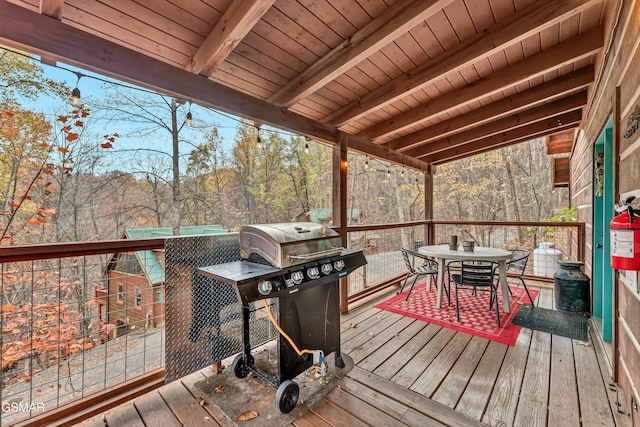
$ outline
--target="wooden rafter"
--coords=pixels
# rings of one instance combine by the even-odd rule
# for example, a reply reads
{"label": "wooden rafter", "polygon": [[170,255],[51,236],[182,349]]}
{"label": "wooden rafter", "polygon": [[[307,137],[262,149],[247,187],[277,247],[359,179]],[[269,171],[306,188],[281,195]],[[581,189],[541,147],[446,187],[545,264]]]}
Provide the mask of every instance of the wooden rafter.
{"label": "wooden rafter", "polygon": [[592,84],[594,77],[594,67],[591,65],[526,90],[469,112],[383,144],[389,148],[403,152],[423,145],[428,141],[462,131],[470,127],[479,125],[487,121],[491,120],[520,111],[569,93]]}
{"label": "wooden rafter", "polygon": [[200,75],[209,76],[227,57],[250,31],[276,0],[234,0],[228,8],[194,55],[187,67],[187,70]]}
{"label": "wooden rafter", "polygon": [[[177,98],[188,99],[202,106],[216,109],[320,140],[336,144],[339,130],[305,117],[212,81],[204,77],[173,66],[76,28],[16,5],[5,0],[0,0],[0,43],[19,47],[36,54],[47,53],[56,60],[124,81],[136,84]],[[429,165],[422,161],[395,152],[393,158],[412,168],[428,171]],[[349,139],[356,142],[361,152],[376,156],[380,148],[363,138],[353,135]]]}
{"label": "wooden rafter", "polygon": [[400,36],[449,4],[454,0],[401,0],[396,4],[318,61],[271,96],[268,101],[281,106],[290,107],[355,65]]}
{"label": "wooden rafter", "polygon": [[576,0],[561,2],[554,0],[549,0],[541,3],[537,2],[519,12],[509,23],[496,25],[463,42],[457,48],[421,65],[372,91],[359,99],[348,104],[325,117],[323,121],[340,127],[349,121],[357,119],[375,110],[383,107],[405,96],[409,93],[419,90],[438,79],[444,73],[460,69],[480,59],[487,57],[509,45],[519,42],[532,35],[561,21],[571,15],[595,2],[595,0]]}
{"label": "wooden rafter", "polygon": [[41,14],[48,16],[55,19],[59,21],[62,20],[64,3],[64,0],[40,0],[39,10]]}
{"label": "wooden rafter", "polygon": [[421,159],[435,165],[459,159],[526,141],[561,131],[574,128],[580,123],[582,115],[582,110],[578,110],[552,117],[545,120],[475,141],[427,156]]}
{"label": "wooden rafter", "polygon": [[587,103],[587,91],[582,92],[566,97],[551,103],[546,104],[508,116],[502,119],[497,120],[441,139],[432,141],[425,145],[405,152],[408,155],[412,157],[424,157],[442,151],[448,150],[454,147],[465,145],[473,141],[485,138],[543,120],[584,107]]}
{"label": "wooden rafter", "polygon": [[407,128],[425,121],[437,115],[456,109],[462,104],[478,100],[496,93],[571,63],[591,56],[597,53],[602,49],[604,41],[603,30],[600,26],[582,35],[574,37],[527,59],[505,68],[475,82],[471,85],[457,92],[439,97],[427,104],[383,121],[359,134],[373,140]]}

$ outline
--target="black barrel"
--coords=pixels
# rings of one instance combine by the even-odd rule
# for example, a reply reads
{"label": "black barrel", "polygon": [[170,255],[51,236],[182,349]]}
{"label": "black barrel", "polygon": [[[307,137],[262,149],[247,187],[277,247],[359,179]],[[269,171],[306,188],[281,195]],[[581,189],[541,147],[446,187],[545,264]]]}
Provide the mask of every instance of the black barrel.
{"label": "black barrel", "polygon": [[555,306],[556,310],[578,312],[590,315],[591,308],[590,301],[590,278],[580,270],[584,263],[580,261],[572,261],[567,260],[558,262],[562,266],[554,275],[554,288]]}

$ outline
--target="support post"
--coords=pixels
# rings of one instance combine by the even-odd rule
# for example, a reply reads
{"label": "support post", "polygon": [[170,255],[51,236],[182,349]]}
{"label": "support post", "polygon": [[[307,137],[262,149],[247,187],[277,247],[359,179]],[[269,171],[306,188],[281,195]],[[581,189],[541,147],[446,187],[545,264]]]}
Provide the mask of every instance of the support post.
{"label": "support post", "polygon": [[427,222],[424,231],[424,243],[430,245],[435,244],[435,230],[433,222],[433,168],[431,165],[428,171],[424,173],[424,218]]}
{"label": "support post", "polygon": [[[333,224],[341,236],[343,247],[348,248],[347,224],[347,166],[348,138],[347,134],[343,132],[338,132],[338,144],[333,153],[333,172],[332,176],[333,182]],[[348,312],[348,282],[346,277],[340,279],[340,285],[339,289],[340,299],[340,310],[343,314]]]}

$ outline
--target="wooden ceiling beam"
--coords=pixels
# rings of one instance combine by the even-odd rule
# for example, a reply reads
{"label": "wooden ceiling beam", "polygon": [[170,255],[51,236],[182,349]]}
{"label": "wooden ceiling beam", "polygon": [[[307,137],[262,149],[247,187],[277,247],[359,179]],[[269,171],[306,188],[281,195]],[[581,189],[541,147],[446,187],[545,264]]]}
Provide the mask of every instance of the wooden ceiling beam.
{"label": "wooden ceiling beam", "polygon": [[342,43],[268,98],[269,102],[286,107],[290,107],[306,97],[396,39],[454,1],[452,0],[401,0],[382,14]]}
{"label": "wooden ceiling beam", "polygon": [[347,141],[347,145],[349,149],[355,151],[398,164],[406,166],[410,168],[420,170],[424,172],[430,172],[431,166],[426,162],[406,155],[395,150],[392,150],[382,145],[373,144],[364,138],[338,130],[338,133],[344,135]]}
{"label": "wooden ceiling beam", "polygon": [[411,157],[422,157],[427,156],[459,146],[465,145],[473,141],[487,138],[496,134],[505,133],[511,130],[552,117],[556,117],[563,113],[569,112],[584,107],[587,103],[587,90],[581,92],[561,99],[554,102],[545,104],[486,124],[482,126],[475,127],[438,140],[434,140],[423,146],[406,151],[405,154]]}
{"label": "wooden ceiling beam", "polygon": [[316,121],[273,105],[261,100],[187,71],[61,22],[49,18],[5,0],[0,0],[0,44],[11,46],[36,54],[46,54],[62,62],[179,98],[191,100],[195,103],[239,116],[312,137],[319,140],[336,143],[337,128],[322,124]]}
{"label": "wooden ceiling beam", "polygon": [[50,17],[60,21],[62,20],[64,3],[64,0],[40,0],[39,11],[42,14]]}
{"label": "wooden ceiling beam", "polygon": [[522,143],[547,136],[551,132],[575,129],[579,124],[579,123],[571,123],[560,126],[553,130],[547,130],[518,139],[509,141],[491,146],[483,147],[475,151],[471,151],[467,153],[461,153],[458,155],[453,155],[447,158],[444,157],[434,161],[431,165],[435,166],[457,160],[484,153],[495,150],[501,149],[515,144]]}
{"label": "wooden ceiling beam", "polygon": [[337,126],[341,126],[389,104],[412,92],[419,90],[438,79],[445,73],[461,69],[480,59],[485,58],[497,52],[506,46],[514,44],[577,13],[595,3],[598,0],[574,0],[559,2],[555,0],[548,0],[544,2],[536,2],[519,12],[507,23],[500,23],[464,41],[457,47],[432,60],[426,62],[326,116],[322,121]]}
{"label": "wooden ceiling beam", "polygon": [[423,145],[430,140],[458,132],[470,127],[479,125],[483,123],[509,114],[513,114],[519,111],[564,95],[592,84],[594,79],[594,68],[592,64],[588,66],[503,99],[476,109],[448,120],[438,123],[429,127],[383,144],[392,149],[403,152]]}
{"label": "wooden ceiling beam", "polygon": [[273,4],[276,0],[234,0],[214,27],[195,54],[186,68],[188,71],[208,77],[220,65],[251,30]]}
{"label": "wooden ceiling beam", "polygon": [[[305,117],[212,81],[204,77],[176,67],[45,16],[4,0],[0,0],[0,43],[32,53],[49,57],[74,66],[179,98],[188,99],[202,106],[215,109],[323,141],[336,144],[339,131],[335,128]],[[350,135],[349,139],[356,150],[416,169],[429,170],[429,165],[419,159],[411,159],[389,148],[381,147],[361,137]]]}
{"label": "wooden ceiling beam", "polygon": [[452,161],[526,141],[561,131],[574,128],[579,125],[582,115],[582,110],[578,110],[552,117],[545,120],[502,133],[478,140],[421,158],[422,160],[435,165]]}
{"label": "wooden ceiling beam", "polygon": [[574,37],[517,63],[476,81],[461,90],[445,94],[422,106],[415,108],[383,121],[358,134],[372,140],[397,132],[425,121],[437,115],[453,110],[466,103],[476,101],[546,73],[560,68],[582,59],[587,58],[599,52],[603,48],[604,39],[602,27],[597,27],[582,35]]}

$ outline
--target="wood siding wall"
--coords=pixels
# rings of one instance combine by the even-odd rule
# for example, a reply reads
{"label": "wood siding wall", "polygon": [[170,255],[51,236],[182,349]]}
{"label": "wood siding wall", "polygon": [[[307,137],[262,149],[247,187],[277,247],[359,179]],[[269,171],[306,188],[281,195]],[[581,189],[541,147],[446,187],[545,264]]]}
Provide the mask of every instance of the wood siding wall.
{"label": "wood siding wall", "polygon": [[[586,273],[592,276],[593,193],[593,149],[597,138],[610,114],[614,119],[614,142],[620,155],[618,169],[614,172],[617,182],[615,199],[623,199],[633,194],[640,199],[640,128],[631,138],[625,138],[628,117],[640,102],[640,0],[610,1],[605,23],[607,34],[612,34],[612,41],[609,48],[602,56],[603,71],[595,86],[572,156],[571,165],[571,189],[572,201],[579,206],[579,218],[587,224],[586,239]],[[638,405],[640,384],[640,291],[637,272],[620,271],[615,280],[615,289],[617,293],[617,333],[614,338],[618,346],[618,355],[614,359],[614,369],[621,391],[621,410],[633,414],[635,425],[640,425],[640,416],[631,403]]]}
{"label": "wood siding wall", "polygon": [[[156,326],[164,322],[164,309],[163,304],[158,304],[158,291],[163,291],[163,287],[153,287],[145,277],[124,273],[112,270],[108,272],[108,312],[107,319],[108,323],[119,325],[119,320],[128,326],[129,331],[139,328],[144,328],[147,323],[152,327]],[[136,290],[141,291],[141,302],[140,306],[136,306]],[[122,284],[123,292],[122,300],[118,301],[118,286]],[[123,331],[118,331],[119,335]]]}

